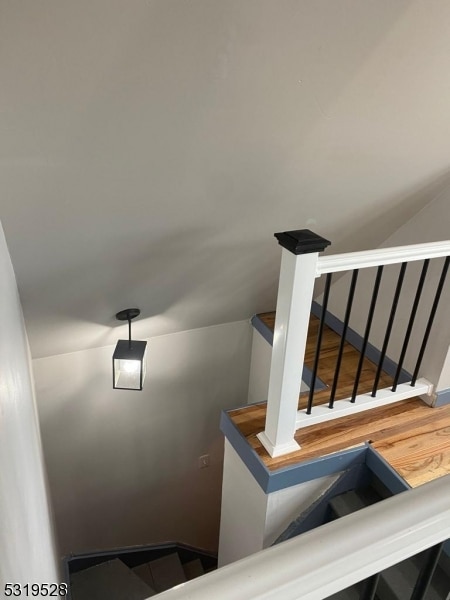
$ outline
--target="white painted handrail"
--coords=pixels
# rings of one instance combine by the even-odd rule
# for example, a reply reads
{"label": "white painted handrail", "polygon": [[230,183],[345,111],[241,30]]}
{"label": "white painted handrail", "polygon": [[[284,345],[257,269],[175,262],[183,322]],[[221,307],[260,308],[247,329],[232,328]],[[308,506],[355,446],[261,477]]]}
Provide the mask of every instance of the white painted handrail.
{"label": "white painted handrail", "polygon": [[316,269],[316,278],[324,274],[391,264],[443,257],[450,255],[450,241],[443,241],[404,246],[338,254],[327,256],[319,256]]}
{"label": "white painted handrail", "polygon": [[255,554],[161,594],[161,600],[268,600],[321,600],[380,571],[443,541],[450,538],[450,475],[413,489],[322,526],[286,542]]}
{"label": "white painted handrail", "polygon": [[[450,256],[450,240],[326,256],[318,256],[327,245],[328,241],[307,230],[296,230],[275,235],[283,248],[280,275],[269,384],[265,429],[257,434],[257,438],[271,457],[278,457],[299,449],[295,434],[296,429],[314,422],[312,418],[304,419],[304,415],[297,411],[301,380],[301,370],[298,365],[304,363],[305,351],[315,279],[324,274]],[[321,422],[358,411],[363,405],[365,409],[415,396],[425,392],[410,385],[408,389],[377,393],[375,401],[367,400],[357,409],[355,403],[341,403],[334,410],[322,409],[317,414],[316,421]],[[430,386],[426,383],[426,393],[431,397]],[[437,382],[431,381],[433,387]]]}

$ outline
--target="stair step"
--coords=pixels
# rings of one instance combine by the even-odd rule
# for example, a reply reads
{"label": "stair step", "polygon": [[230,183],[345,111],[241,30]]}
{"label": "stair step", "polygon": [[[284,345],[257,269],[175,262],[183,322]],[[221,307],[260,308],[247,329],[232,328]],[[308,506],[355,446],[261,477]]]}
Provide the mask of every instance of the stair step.
{"label": "stair step", "polygon": [[363,502],[365,506],[369,506],[378,502],[384,499],[372,485],[356,490],[356,493]]}
{"label": "stair step", "polygon": [[187,579],[191,580],[204,574],[205,572],[201,560],[197,558],[188,562],[183,564],[183,569]]}
{"label": "stair step", "polygon": [[132,569],[133,573],[139,577],[143,581],[153,590],[153,596],[157,593],[155,590],[155,586],[152,575],[149,565],[147,563],[137,566]]}
{"label": "stair step", "polygon": [[334,497],[330,500],[329,505],[335,517],[338,518],[350,514],[377,502],[383,499],[378,492],[378,491],[371,486],[367,486],[356,490],[349,491]]}
{"label": "stair step", "polygon": [[[430,589],[425,596],[424,600],[434,600],[436,597],[443,600],[446,599],[450,600],[450,572],[445,568],[449,558],[442,552],[440,558],[432,579]],[[421,568],[423,560],[421,555],[414,557],[411,559],[419,570]]]}
{"label": "stair step", "polygon": [[75,573],[71,575],[71,594],[72,600],[145,600],[156,593],[119,559],[114,559]]}
{"label": "stair step", "polygon": [[364,502],[355,491],[350,491],[343,494],[336,496],[330,500],[329,505],[336,519],[347,515],[357,511],[361,509],[366,508]]}
{"label": "stair step", "polygon": [[391,490],[377,477],[373,477],[371,482],[370,487],[376,494],[378,494],[380,500],[382,500],[392,496],[393,494]]}
{"label": "stair step", "polygon": [[158,593],[169,589],[187,581],[178,553],[175,552],[146,563],[150,570],[154,588]]}
{"label": "stair step", "polygon": [[420,570],[414,564],[412,560],[406,560],[383,571],[380,577],[376,594],[385,600],[409,600],[410,598]]}
{"label": "stair step", "polygon": [[[420,572],[420,569],[414,560],[408,559],[383,571],[380,578],[377,594],[384,600],[409,600]],[[444,600],[445,596],[436,587],[434,576],[432,582],[425,596],[426,600]],[[449,588],[443,592],[448,594]]]}
{"label": "stair step", "polygon": [[[432,582],[433,587],[440,596],[440,598],[445,598],[446,600],[450,600],[450,572],[441,567],[441,563],[439,563],[434,574]],[[425,600],[432,600],[428,595],[425,598]]]}
{"label": "stair step", "polygon": [[[441,594],[441,597],[450,600],[450,558],[447,552],[450,548],[448,542],[444,545],[438,564],[434,573],[432,582],[437,591]],[[424,600],[429,600],[426,596]]]}

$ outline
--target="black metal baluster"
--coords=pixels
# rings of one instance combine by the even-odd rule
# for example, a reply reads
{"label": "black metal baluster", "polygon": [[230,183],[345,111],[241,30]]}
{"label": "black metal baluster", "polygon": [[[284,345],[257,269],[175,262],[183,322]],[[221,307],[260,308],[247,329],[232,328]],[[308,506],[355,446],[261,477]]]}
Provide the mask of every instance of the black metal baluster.
{"label": "black metal baluster", "polygon": [[312,374],[311,385],[310,387],[306,414],[311,414],[314,392],[320,354],[326,312],[331,284],[332,273],[327,273],[322,308],[317,339],[315,356]]}
{"label": "black metal baluster", "polygon": [[424,565],[420,571],[413,591],[410,600],[422,600],[424,599],[430,584],[440,556],[444,543],[443,542],[429,549],[427,553]]}
{"label": "black metal baluster", "polygon": [[421,296],[430,259],[426,259],[423,265],[418,285],[411,312],[400,356],[391,391],[395,392],[396,391],[403,364],[410,338],[417,310]]}
{"label": "black metal baluster", "polygon": [[383,270],[383,264],[378,267],[373,291],[372,298],[369,310],[360,357],[355,378],[355,382],[351,398],[351,402],[354,403],[356,398],[361,373],[371,327],[374,313],[379,289]]}
{"label": "black metal baluster", "polygon": [[346,335],[352,307],[354,296],[359,270],[355,269],[353,272],[348,297],[346,310],[340,344],[338,354],[334,377],[329,402],[329,408],[333,408],[337,387],[345,342]]}
{"label": "black metal baluster", "polygon": [[450,260],[448,256],[445,261],[439,282],[427,325],[423,341],[421,346],[411,382],[411,386],[415,386],[419,371],[423,358],[437,309],[443,288],[447,273]]}
{"label": "black metal baluster", "polygon": [[393,300],[390,314],[383,344],[377,369],[371,395],[372,397],[376,397],[376,394],[384,360],[389,342],[395,316],[402,287],[407,264],[406,262],[402,263],[396,288]]}
{"label": "black metal baluster", "polygon": [[380,576],[380,574],[375,574],[366,580],[365,581],[363,587],[360,594],[360,600],[374,600]]}

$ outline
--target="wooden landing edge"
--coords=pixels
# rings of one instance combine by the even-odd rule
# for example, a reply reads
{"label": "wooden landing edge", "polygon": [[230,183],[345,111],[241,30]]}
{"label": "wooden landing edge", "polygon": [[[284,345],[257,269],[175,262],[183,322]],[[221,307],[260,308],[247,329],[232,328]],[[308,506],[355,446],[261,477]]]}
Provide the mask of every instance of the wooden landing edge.
{"label": "wooden landing edge", "polygon": [[[256,434],[264,429],[266,403],[231,410],[222,414],[221,429],[266,493],[334,472],[351,456],[339,458],[343,453],[370,445],[407,484],[413,487],[450,473],[450,405],[432,409],[419,399],[409,399],[390,406],[378,408],[343,419],[303,428],[295,435],[303,446],[300,450],[278,458],[270,458],[256,438]],[[301,475],[285,475],[289,470],[294,471],[300,466]]]}
{"label": "wooden landing edge", "polygon": [[336,473],[365,462],[365,455],[368,448],[367,444],[363,443],[342,451],[307,460],[300,461],[275,470],[269,470],[262,460],[249,444],[227,412],[223,411],[221,417],[220,428],[225,437],[239,456],[263,491],[267,494],[322,477]]}

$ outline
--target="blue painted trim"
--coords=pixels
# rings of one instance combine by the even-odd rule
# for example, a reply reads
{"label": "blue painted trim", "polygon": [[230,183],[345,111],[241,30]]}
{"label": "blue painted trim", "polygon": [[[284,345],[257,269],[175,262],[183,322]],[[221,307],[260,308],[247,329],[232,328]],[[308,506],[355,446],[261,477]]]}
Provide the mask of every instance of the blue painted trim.
{"label": "blue painted trim", "polygon": [[346,470],[359,464],[364,464],[365,460],[366,446],[361,446],[301,463],[297,465],[278,470],[275,472],[270,472],[268,484],[264,493],[270,493],[326,476],[331,475]]}
{"label": "blue painted trim", "polygon": [[[271,329],[260,319],[258,315],[254,315],[251,319],[251,324],[263,337],[272,347],[273,345],[273,333]],[[307,386],[311,388],[312,376],[312,371],[308,367],[304,365],[302,373],[302,379]],[[320,378],[316,376],[316,381],[315,390],[321,390],[326,388],[326,385]]]}
{"label": "blue painted trim", "polygon": [[[311,388],[312,380],[312,371],[305,365],[303,366],[302,377],[302,381],[310,388]],[[322,390],[327,388],[327,386],[320,378],[316,376],[315,390],[318,391]]]}
{"label": "blue painted trim", "polygon": [[366,458],[366,463],[368,467],[391,492],[393,494],[397,494],[412,488],[392,467],[384,458],[380,453],[378,453],[369,443]]}
{"label": "blue painted trim", "polygon": [[273,333],[271,329],[260,319],[258,315],[254,315],[251,319],[251,323],[253,327],[257,330],[270,345],[273,346]]}
{"label": "blue painted trim", "polygon": [[269,477],[269,471],[262,462],[257,454],[249,444],[226,412],[222,410],[220,422],[220,429],[223,434],[249,470],[252,475],[263,490],[266,491]]}
{"label": "blue painted trim", "polygon": [[226,411],[221,413],[220,429],[246,466],[261,488],[266,494],[345,470],[358,464],[363,464],[365,460],[364,456],[368,446],[365,445],[315,459],[307,461],[272,472],[264,464],[233,422]]}
{"label": "blue painted trim", "polygon": [[434,407],[438,407],[450,404],[450,389],[440,391],[436,393],[437,397]]}
{"label": "blue painted trim", "polygon": [[[325,316],[325,323],[335,332],[341,336],[344,324],[340,319],[327,310]],[[349,327],[347,329],[346,341],[359,351],[361,350],[363,343],[363,337],[353,329]],[[365,356],[377,365],[379,361],[381,353],[374,345],[368,342],[366,349]],[[383,370],[394,378],[397,368],[397,363],[386,355],[383,362]],[[322,311],[322,306],[316,301],[312,301],[311,311],[314,316],[320,318]],[[403,368],[399,378],[399,383],[405,383],[411,381],[412,375]]]}

